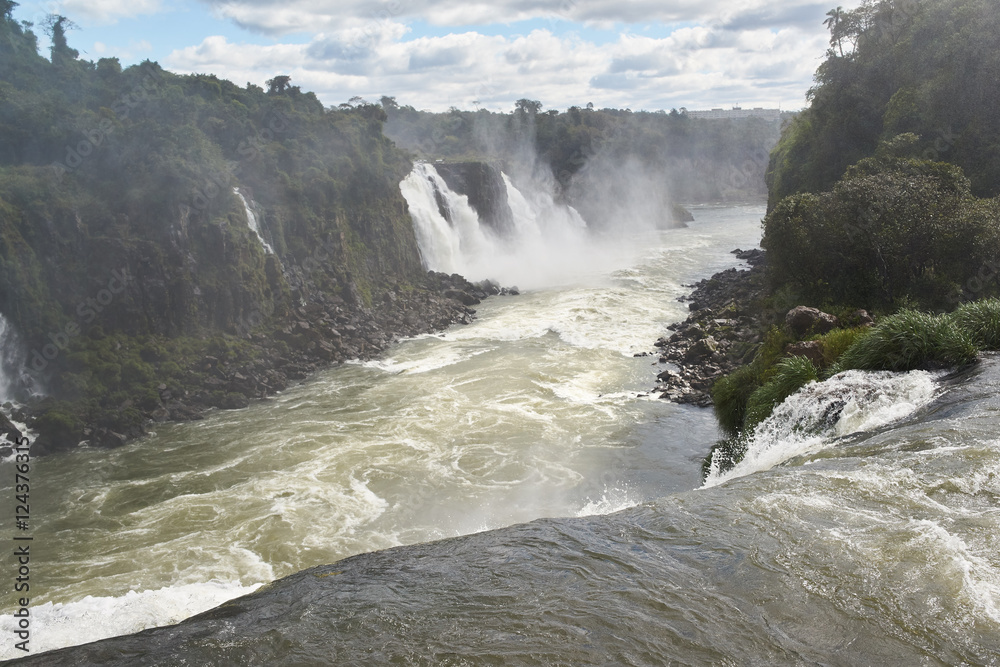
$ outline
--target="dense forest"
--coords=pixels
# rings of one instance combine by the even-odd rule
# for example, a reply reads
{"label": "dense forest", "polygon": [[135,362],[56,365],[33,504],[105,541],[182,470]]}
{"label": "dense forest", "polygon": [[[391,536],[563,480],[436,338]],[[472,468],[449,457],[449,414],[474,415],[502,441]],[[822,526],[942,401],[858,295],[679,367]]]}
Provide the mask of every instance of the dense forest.
{"label": "dense forest", "polygon": [[[752,278],[762,283],[757,309],[761,342],[739,370],[715,383],[713,397],[721,426],[732,438],[718,446],[716,457],[727,465],[741,456],[750,433],[782,400],[808,382],[851,369],[900,371],[921,368],[943,368],[972,362],[979,351],[1000,349],[1000,197],[1000,116],[996,111],[1000,65],[1000,7],[988,0],[867,0],[855,11],[830,11],[831,48],[817,73],[809,107],[788,126],[772,154],[768,172],[769,212],[763,223],[762,247],[767,251],[767,267]],[[824,310],[823,327],[794,331],[784,315],[800,305]],[[869,312],[877,318],[875,327],[864,324]]]}
{"label": "dense forest", "polygon": [[1000,92],[1000,9],[994,0],[866,0],[855,11],[831,10],[827,22],[831,35],[831,48],[815,76],[815,85],[808,93],[809,107],[796,118],[773,153],[768,171],[769,200],[772,207],[788,194],[827,191],[844,175],[848,166],[874,154],[880,143],[909,132],[919,138],[911,147],[911,156],[926,160],[948,162],[962,168],[970,180],[973,194],[984,196],[1000,195]]}
{"label": "dense forest", "polygon": [[997,75],[1000,70],[1000,8],[983,0],[906,1],[866,1],[855,12],[830,11],[831,47],[816,76],[811,105],[787,128],[772,156],[768,174],[770,214],[765,223],[763,246],[770,251],[773,287],[821,304],[853,304],[873,309],[894,309],[904,305],[948,310],[970,297],[970,283],[979,296],[995,292],[995,281],[982,281],[1000,251],[997,200],[989,199],[1000,192],[1000,116],[996,113]]}
{"label": "dense forest", "polygon": [[[67,19],[53,16],[46,27],[53,40],[49,59],[39,54],[33,27],[13,19],[14,2],[0,4],[0,311],[18,334],[25,356],[27,389],[48,398],[35,405],[41,448],[76,444],[95,424],[111,443],[140,432],[148,417],[186,418],[207,406],[236,407],[304,375],[309,366],[302,359],[334,361],[377,352],[394,333],[405,334],[446,324],[450,306],[427,296],[427,283],[406,205],[397,186],[413,166],[410,157],[382,134],[383,108],[366,105],[329,109],[284,76],[244,88],[210,75],[178,76],[149,61],[124,69],[114,57],[87,62],[66,41]],[[247,206],[255,215],[261,238],[251,227]]]}

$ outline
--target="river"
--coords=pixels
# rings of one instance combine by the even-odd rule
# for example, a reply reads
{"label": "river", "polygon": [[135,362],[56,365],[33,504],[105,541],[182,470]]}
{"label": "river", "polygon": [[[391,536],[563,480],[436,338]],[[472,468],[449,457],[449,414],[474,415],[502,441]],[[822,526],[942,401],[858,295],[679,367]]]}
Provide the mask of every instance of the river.
{"label": "river", "polygon": [[[157,425],[151,435],[114,451],[83,449],[35,460],[32,473],[33,561],[33,652],[173,623],[296,571],[369,551],[475,533],[547,517],[574,517],[608,513],[701,486],[700,463],[718,434],[711,411],[671,404],[648,395],[657,375],[656,357],[633,357],[647,351],[670,323],[683,319],[688,308],[676,298],[689,291],[684,285],[738,263],[729,251],[758,244],[763,206],[696,207],[696,220],[684,229],[634,230],[586,249],[562,249],[546,265],[520,274],[521,295],[487,299],[472,324],[401,342],[380,360],[337,367],[244,410],[212,412],[200,422]],[[3,644],[4,657],[14,656],[11,644]],[[506,285],[519,276],[500,274]],[[12,491],[5,475],[3,493]]]}

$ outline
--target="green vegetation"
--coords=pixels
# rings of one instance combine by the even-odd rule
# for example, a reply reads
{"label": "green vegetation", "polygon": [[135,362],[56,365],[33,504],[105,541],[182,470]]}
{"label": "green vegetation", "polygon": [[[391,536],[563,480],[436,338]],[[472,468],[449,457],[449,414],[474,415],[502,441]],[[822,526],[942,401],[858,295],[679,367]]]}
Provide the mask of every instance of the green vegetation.
{"label": "green vegetation", "polygon": [[[830,193],[793,195],[780,201],[765,219],[762,245],[768,252],[771,289],[791,292],[794,300],[823,304],[860,303],[873,310],[892,310],[906,304],[932,309],[945,309],[959,300],[965,285],[978,283],[983,270],[993,266],[1000,244],[1000,201],[978,199],[971,194],[969,183],[958,167],[946,163],[891,157],[868,158],[851,167]],[[981,295],[996,291],[996,285],[980,285]]]}
{"label": "green vegetation", "polygon": [[[87,62],[67,42],[68,19],[54,15],[45,24],[53,43],[47,58],[39,54],[33,26],[13,19],[14,2],[0,2],[0,311],[12,322],[26,346],[36,386],[52,396],[38,410],[38,427],[52,442],[75,443],[93,426],[135,436],[164,391],[176,397],[210,379],[201,361],[210,356],[240,364],[253,362],[246,338],[253,332],[267,341],[303,305],[318,298],[352,313],[380,304],[386,291],[407,289],[424,278],[409,214],[397,185],[412,168],[411,158],[382,133],[385,111],[378,105],[355,104],[329,109],[281,74],[267,82],[267,89],[248,83],[244,88],[210,75],[177,76],[148,61],[124,69],[114,57]],[[225,383],[193,400],[198,406],[237,407],[247,399]],[[256,206],[257,217],[274,254],[268,254],[252,230],[235,188]],[[278,355],[284,342],[272,341],[267,348]]]}
{"label": "green vegetation", "polygon": [[884,318],[869,334],[858,340],[842,354],[833,367],[833,373],[852,369],[904,371],[922,368],[945,367],[967,364],[975,360],[978,350],[967,330],[957,324],[954,317],[947,315],[937,316],[911,310],[904,310]]}
{"label": "green vegetation", "polygon": [[[751,398],[765,385],[774,378],[777,372],[776,367],[784,357],[785,347],[794,339],[779,327],[772,327],[756,350],[750,363],[740,368],[731,375],[721,378],[713,385],[712,394],[716,416],[722,429],[727,435],[734,437],[747,430],[748,420],[753,419],[755,424],[766,417],[762,409],[767,393],[757,396],[754,415],[750,415]],[[770,392],[780,392],[778,388],[784,381],[779,380],[778,384],[771,388]]]}
{"label": "green vegetation", "polygon": [[1000,194],[1000,90],[994,84],[1000,64],[1000,15],[994,0],[866,0],[854,11],[831,11],[831,47],[816,74],[816,86],[809,92],[810,107],[796,118],[772,154],[767,176],[771,209],[790,194],[828,191],[858,160],[873,156],[881,143],[907,132],[918,139],[911,147],[910,156],[930,161],[944,160],[962,168],[969,177],[973,193],[984,198]]}
{"label": "green vegetation", "polygon": [[980,350],[1000,351],[1000,299],[988,299],[962,306],[954,313],[937,315],[906,309],[885,317],[876,326],[839,329],[808,339],[818,343],[824,361],[818,367],[806,357],[775,354],[776,347],[792,342],[792,337],[774,327],[751,362],[717,381],[713,389],[713,400],[717,419],[727,438],[716,445],[703,464],[706,473],[714,455],[723,468],[736,464],[745,453],[748,440],[757,426],[771,415],[775,408],[809,382],[822,380],[848,370],[885,371],[905,371],[917,369],[938,369],[974,363]]}
{"label": "green vegetation", "polygon": [[830,11],[831,47],[809,94],[811,105],[787,127],[771,156],[768,172],[769,208],[761,244],[767,251],[767,303],[787,309],[804,302],[838,314],[861,307],[882,316],[875,327],[838,329],[812,339],[822,358],[820,367],[759,352],[752,363],[717,382],[713,394],[720,424],[731,439],[717,446],[719,460],[728,466],[742,458],[750,432],[800,383],[851,369],[900,371],[971,364],[980,350],[1000,349],[1000,300],[996,278],[1000,270],[1000,199],[991,199],[1000,193],[1000,94],[992,83],[1000,63],[1000,14],[991,0],[866,0],[854,11]]}
{"label": "green vegetation", "polygon": [[956,325],[970,337],[973,344],[983,350],[995,351],[1000,350],[1000,299],[989,299],[963,304],[953,313],[952,317]]}

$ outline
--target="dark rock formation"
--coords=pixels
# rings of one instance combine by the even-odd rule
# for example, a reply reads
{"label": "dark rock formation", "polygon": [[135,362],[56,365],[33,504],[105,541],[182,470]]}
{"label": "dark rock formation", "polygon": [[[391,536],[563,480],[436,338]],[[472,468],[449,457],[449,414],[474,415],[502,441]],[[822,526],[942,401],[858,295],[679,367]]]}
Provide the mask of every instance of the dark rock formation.
{"label": "dark rock formation", "polygon": [[681,300],[689,300],[692,313],[685,321],[669,327],[674,333],[657,341],[655,346],[660,349],[659,361],[668,367],[657,375],[658,383],[654,390],[663,398],[679,403],[708,407],[712,406],[711,387],[717,379],[734,371],[750,357],[761,340],[762,321],[755,304],[763,294],[764,251],[735,251],[753,267],[749,270],[728,269],[696,284],[691,295]]}
{"label": "dark rock formation", "polygon": [[803,306],[797,306],[788,312],[785,318],[785,323],[796,337],[801,338],[808,334],[824,334],[840,326],[836,316],[825,313],[815,308]]}
{"label": "dark rock formation", "polygon": [[[433,165],[437,171],[453,191],[467,196],[470,204],[477,212],[482,223],[490,227],[501,237],[509,236],[514,230],[513,214],[508,202],[507,191],[499,166],[486,162],[445,162]],[[448,219],[446,211],[441,212]]]}

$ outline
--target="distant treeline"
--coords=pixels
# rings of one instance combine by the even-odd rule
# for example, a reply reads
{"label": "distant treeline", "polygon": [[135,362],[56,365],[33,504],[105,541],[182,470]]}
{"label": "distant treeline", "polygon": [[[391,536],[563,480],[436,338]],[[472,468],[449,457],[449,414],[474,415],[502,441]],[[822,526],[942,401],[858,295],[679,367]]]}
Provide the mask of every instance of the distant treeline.
{"label": "distant treeline", "polygon": [[567,111],[544,110],[541,101],[520,99],[511,113],[452,109],[442,113],[415,110],[412,106],[400,106],[393,97],[383,97],[380,102],[387,115],[386,134],[401,146],[426,159],[488,159],[523,164],[537,160],[551,172],[561,192],[572,199],[574,187],[581,187],[581,176],[588,168],[606,175],[618,168],[640,169],[656,174],[660,186],[672,201],[701,202],[762,198],[766,193],[764,178],[769,153],[779,139],[782,124],[795,114],[782,114],[780,118],[696,119],[679,110],[653,112],[571,106]]}

